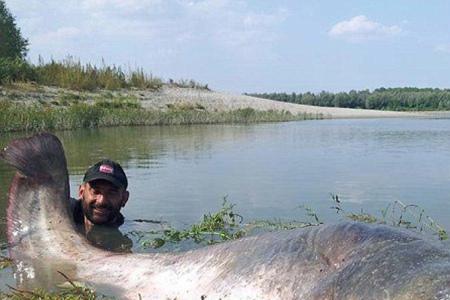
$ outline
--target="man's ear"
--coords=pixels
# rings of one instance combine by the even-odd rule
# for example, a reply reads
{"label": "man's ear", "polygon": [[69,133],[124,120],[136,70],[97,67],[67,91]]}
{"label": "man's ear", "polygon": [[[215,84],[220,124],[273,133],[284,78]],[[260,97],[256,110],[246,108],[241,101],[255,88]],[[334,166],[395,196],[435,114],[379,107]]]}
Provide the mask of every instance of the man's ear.
{"label": "man's ear", "polygon": [[129,192],[126,190],[125,190],[122,195],[122,205],[120,206],[124,207],[128,200],[129,196]]}
{"label": "man's ear", "polygon": [[80,200],[83,196],[85,188],[85,184],[84,183],[80,185],[79,187],[78,196]]}

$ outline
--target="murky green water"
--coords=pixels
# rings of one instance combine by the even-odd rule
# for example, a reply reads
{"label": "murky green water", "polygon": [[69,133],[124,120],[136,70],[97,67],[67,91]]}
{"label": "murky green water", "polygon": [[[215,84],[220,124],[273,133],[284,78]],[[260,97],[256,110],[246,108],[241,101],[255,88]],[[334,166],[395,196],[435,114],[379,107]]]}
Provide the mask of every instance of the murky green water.
{"label": "murky green water", "polygon": [[[134,219],[164,220],[180,227],[188,225],[199,220],[205,212],[218,210],[225,195],[229,201],[236,204],[236,210],[248,221],[256,219],[304,219],[304,211],[298,207],[304,204],[314,208],[323,221],[332,221],[338,218],[332,208],[330,193],[339,195],[349,209],[358,210],[362,209],[376,213],[394,200],[400,200],[405,203],[420,205],[427,213],[450,230],[450,128],[450,119],[376,119],[370,120],[331,120],[252,125],[228,125],[161,127],[130,127],[56,132],[63,142],[68,160],[72,195],[76,196],[76,190],[86,168],[103,157],[109,157],[121,163],[129,177],[130,200],[124,210],[127,221],[123,227],[125,231],[135,227]],[[7,189],[14,171],[0,162],[0,242],[6,242],[4,224]],[[4,146],[10,139],[24,134],[11,134],[0,138],[0,146]],[[0,281],[5,281],[6,276],[4,271]]]}

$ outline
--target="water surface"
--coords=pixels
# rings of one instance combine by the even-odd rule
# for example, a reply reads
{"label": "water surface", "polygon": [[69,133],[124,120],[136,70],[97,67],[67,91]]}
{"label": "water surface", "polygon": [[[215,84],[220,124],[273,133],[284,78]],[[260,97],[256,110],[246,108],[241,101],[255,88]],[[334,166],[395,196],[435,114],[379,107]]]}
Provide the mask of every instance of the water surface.
{"label": "water surface", "polygon": [[[417,204],[436,220],[450,230],[450,119],[372,119],[367,120],[329,120],[249,125],[214,125],[159,127],[125,127],[56,132],[64,144],[68,161],[72,196],[76,197],[76,191],[85,170],[92,164],[105,157],[109,157],[121,163],[129,178],[130,199],[123,212],[127,220],[124,229],[134,228],[133,219],[150,219],[167,221],[176,226],[183,227],[199,220],[204,213],[219,209],[225,196],[236,208],[246,221],[257,219],[304,219],[304,210],[298,207],[304,205],[312,206],[323,221],[333,221],[339,217],[330,207],[333,203],[329,194],[337,194],[349,210],[364,210],[375,213],[397,199],[407,204]],[[0,162],[0,221],[5,219],[6,194],[13,172],[10,168]],[[4,146],[8,140],[25,134],[10,134],[0,137],[0,146]],[[0,243],[6,242],[4,221],[0,225]],[[0,274],[0,282],[11,280],[7,270]]]}

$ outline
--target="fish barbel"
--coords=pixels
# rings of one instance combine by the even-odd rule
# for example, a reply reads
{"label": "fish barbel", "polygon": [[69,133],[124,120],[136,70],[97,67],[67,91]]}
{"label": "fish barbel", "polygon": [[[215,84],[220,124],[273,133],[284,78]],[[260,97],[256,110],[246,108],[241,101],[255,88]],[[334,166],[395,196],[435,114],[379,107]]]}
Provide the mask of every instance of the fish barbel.
{"label": "fish barbel", "polygon": [[105,251],[92,246],[84,237],[76,232],[69,206],[69,179],[63,147],[57,137],[48,133],[42,133],[28,138],[13,140],[0,154],[1,158],[17,169],[9,190],[7,214],[7,233],[10,255],[15,263],[17,281],[19,286],[29,281],[55,283],[59,271],[66,273],[71,279],[91,284],[113,294],[120,299],[253,299],[257,300],[326,299],[450,299],[450,251],[440,244],[415,233],[382,225],[371,225],[349,222],[261,234],[181,253],[124,254]]}

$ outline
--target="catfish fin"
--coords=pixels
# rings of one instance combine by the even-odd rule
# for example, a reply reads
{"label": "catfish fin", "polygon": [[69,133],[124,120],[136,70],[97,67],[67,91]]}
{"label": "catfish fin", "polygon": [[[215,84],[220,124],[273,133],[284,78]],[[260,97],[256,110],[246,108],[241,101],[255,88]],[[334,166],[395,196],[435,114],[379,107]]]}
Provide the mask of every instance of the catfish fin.
{"label": "catfish fin", "polygon": [[47,233],[56,223],[60,227],[73,228],[69,207],[69,187],[67,166],[62,144],[56,136],[48,133],[40,133],[28,138],[17,139],[10,142],[0,153],[0,158],[18,170],[11,183],[9,191],[7,213],[7,234],[10,245],[21,245],[26,249],[32,249],[40,246],[46,238]]}
{"label": "catfish fin", "polygon": [[58,181],[62,178],[61,176],[67,175],[66,161],[62,144],[57,137],[49,133],[41,133],[31,137],[13,140],[0,152],[0,157],[12,166],[19,170],[20,173],[27,177],[41,181],[50,179],[54,181]]}

